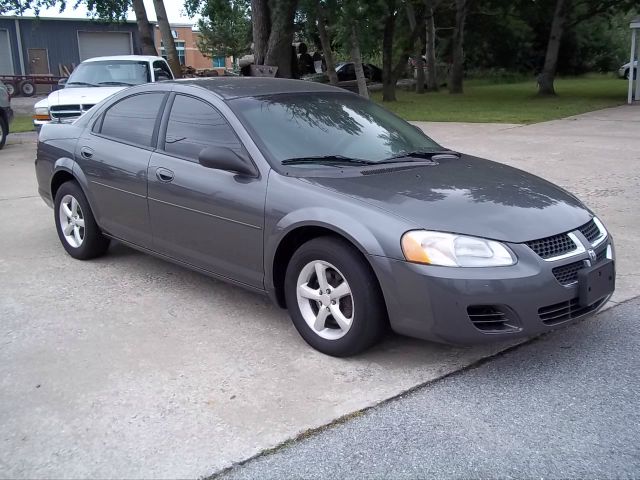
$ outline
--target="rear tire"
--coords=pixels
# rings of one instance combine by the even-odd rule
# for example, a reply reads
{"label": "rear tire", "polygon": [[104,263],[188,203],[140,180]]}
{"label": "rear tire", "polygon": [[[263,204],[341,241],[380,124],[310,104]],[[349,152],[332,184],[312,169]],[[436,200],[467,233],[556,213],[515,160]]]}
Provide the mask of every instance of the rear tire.
{"label": "rear tire", "polygon": [[386,307],[375,275],[359,251],[346,241],[331,237],[319,237],[306,242],[294,253],[288,265],[285,280],[285,298],[289,312],[295,327],[306,342],[320,352],[337,357],[345,357],[357,354],[372,346],[381,339],[387,324]]}
{"label": "rear tire", "polygon": [[54,210],[56,229],[60,240],[67,253],[76,259],[87,260],[103,255],[108,248],[110,240],[102,234],[96,222],[86,197],[78,184],[74,181],[68,181],[61,185],[55,195]]}

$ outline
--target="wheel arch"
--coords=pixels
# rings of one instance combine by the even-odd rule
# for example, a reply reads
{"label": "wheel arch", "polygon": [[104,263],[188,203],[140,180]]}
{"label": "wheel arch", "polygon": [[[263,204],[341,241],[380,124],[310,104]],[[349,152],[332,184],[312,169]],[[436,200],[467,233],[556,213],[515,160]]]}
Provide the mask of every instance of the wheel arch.
{"label": "wheel arch", "polygon": [[281,236],[273,251],[273,255],[266,257],[272,259],[268,266],[266,274],[267,291],[278,306],[286,309],[286,303],[284,295],[284,283],[287,267],[292,256],[299,247],[310,240],[320,237],[327,236],[341,239],[355,248],[360,254],[366,265],[370,268],[380,288],[380,281],[368,257],[370,250],[354,238],[354,236],[345,229],[333,224],[329,224],[321,222],[307,222],[291,225]]}
{"label": "wheel arch", "polygon": [[96,202],[94,202],[88,187],[88,180],[80,168],[75,161],[67,157],[64,157],[57,160],[54,165],[53,172],[50,183],[50,189],[52,202],[55,202],[55,198],[57,191],[64,182],[69,181],[76,181],[79,185],[86,197],[97,223],[99,218],[99,213],[96,208]]}

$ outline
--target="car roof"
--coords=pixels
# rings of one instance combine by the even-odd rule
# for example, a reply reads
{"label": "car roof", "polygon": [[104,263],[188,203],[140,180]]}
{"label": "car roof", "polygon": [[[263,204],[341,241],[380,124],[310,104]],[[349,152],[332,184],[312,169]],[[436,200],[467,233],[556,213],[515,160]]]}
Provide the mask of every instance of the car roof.
{"label": "car roof", "polygon": [[94,62],[99,61],[123,61],[121,60],[130,61],[144,61],[149,62],[159,60],[163,60],[162,57],[155,56],[135,55],[120,55],[118,56],[110,56],[94,57],[83,61],[82,63]]}
{"label": "car roof", "polygon": [[196,78],[192,78],[169,81],[164,81],[161,83],[174,83],[180,85],[192,85],[201,87],[211,91],[226,100],[231,99],[245,97],[250,97],[288,93],[311,93],[324,92],[347,93],[345,90],[325,84],[302,80],[285,79],[265,77],[230,77],[220,76],[222,77]]}

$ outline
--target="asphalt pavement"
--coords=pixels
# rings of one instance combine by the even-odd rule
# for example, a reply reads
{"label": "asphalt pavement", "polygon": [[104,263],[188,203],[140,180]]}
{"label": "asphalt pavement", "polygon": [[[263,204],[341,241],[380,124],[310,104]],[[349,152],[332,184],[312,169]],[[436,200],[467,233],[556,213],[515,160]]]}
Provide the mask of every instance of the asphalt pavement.
{"label": "asphalt pavement", "polygon": [[394,478],[639,478],[640,469],[640,299],[636,298],[612,308],[598,316],[503,353],[477,366],[457,373],[367,411],[360,415],[230,470],[221,475],[224,479],[316,478],[331,479]]}

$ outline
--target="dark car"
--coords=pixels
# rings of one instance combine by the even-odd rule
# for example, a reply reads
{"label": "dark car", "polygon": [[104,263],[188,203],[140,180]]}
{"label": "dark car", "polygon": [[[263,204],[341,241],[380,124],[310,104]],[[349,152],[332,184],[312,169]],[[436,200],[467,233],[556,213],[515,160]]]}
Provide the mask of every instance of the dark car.
{"label": "dark car", "polygon": [[13,111],[10,105],[10,96],[5,85],[0,80],[0,149],[2,149],[6,142],[9,131],[9,127],[13,117]]}
{"label": "dark car", "polygon": [[[339,81],[349,81],[356,80],[355,65],[353,62],[345,62],[343,63],[339,63],[336,67],[336,71]],[[382,70],[378,67],[372,64],[363,63],[363,71],[368,81],[375,82],[382,82]]]}
{"label": "dark car", "polygon": [[281,307],[287,307],[298,331],[309,344],[328,355],[353,355],[378,341],[387,326],[402,334],[446,343],[471,344],[539,334],[565,322],[596,312],[608,299],[614,290],[614,243],[601,221],[573,195],[546,181],[505,165],[451,151],[425,136],[423,132],[374,103],[340,89],[316,83],[282,79],[224,78],[177,81],[131,87],[100,103],[71,125],[46,125],[39,136],[36,169],[40,195],[52,208],[61,243],[72,257],[85,260],[104,254],[111,239],[269,296]]}

